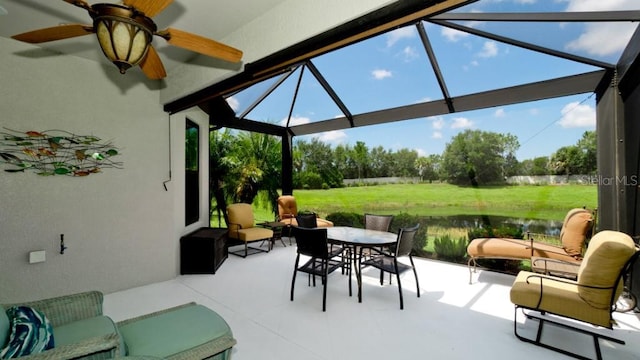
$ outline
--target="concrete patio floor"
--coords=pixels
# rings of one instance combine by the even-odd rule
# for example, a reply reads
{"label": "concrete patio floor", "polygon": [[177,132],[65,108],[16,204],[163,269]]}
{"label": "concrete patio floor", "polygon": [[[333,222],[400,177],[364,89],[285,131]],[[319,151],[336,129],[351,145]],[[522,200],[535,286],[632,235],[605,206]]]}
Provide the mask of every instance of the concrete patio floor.
{"label": "concrete patio floor", "polygon": [[[117,321],[188,302],[194,301],[213,309],[227,320],[238,342],[231,357],[235,360],[307,359],[311,360],[360,359],[532,359],[570,359],[567,356],[520,341],[513,334],[514,307],[509,299],[509,292],[514,276],[479,270],[474,276],[473,284],[468,284],[468,267],[427,259],[416,258],[420,286],[420,299],[416,295],[416,287],[412,274],[403,275],[404,310],[400,310],[396,280],[392,285],[379,286],[377,271],[369,270],[363,274],[363,303],[358,303],[355,291],[351,298],[348,294],[348,277],[337,272],[329,276],[327,295],[327,311],[322,313],[322,286],[308,287],[306,274],[298,273],[294,302],[288,300],[296,251],[285,238],[286,248],[278,243],[271,252],[249,256],[244,259],[231,254],[214,275],[184,275],[172,280],[139,287],[105,295],[104,313]],[[614,330],[601,329],[603,333],[626,341],[626,345],[600,341],[604,359],[640,359],[640,318],[636,313],[614,314],[618,325]],[[589,357],[595,358],[591,337],[548,326],[542,338]],[[525,333],[535,334],[536,322],[520,320],[519,325]]]}

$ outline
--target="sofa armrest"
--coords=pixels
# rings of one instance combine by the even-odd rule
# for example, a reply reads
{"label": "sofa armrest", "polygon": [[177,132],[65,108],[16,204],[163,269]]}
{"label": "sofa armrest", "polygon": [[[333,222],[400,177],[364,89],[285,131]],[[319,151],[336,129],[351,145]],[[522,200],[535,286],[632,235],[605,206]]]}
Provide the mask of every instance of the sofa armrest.
{"label": "sofa armrest", "polygon": [[112,333],[112,334],[90,338],[76,343],[59,346],[49,350],[44,351],[40,353],[22,357],[19,359],[32,360],[60,360],[75,359],[97,353],[108,351],[110,355],[106,357],[111,357],[115,358],[121,356],[120,341],[120,336],[116,333]]}
{"label": "sofa armrest", "polygon": [[86,292],[52,298],[14,304],[2,305],[8,307],[17,305],[32,307],[43,312],[54,327],[76,321],[97,316],[103,315],[103,294],[98,291],[90,291]]}

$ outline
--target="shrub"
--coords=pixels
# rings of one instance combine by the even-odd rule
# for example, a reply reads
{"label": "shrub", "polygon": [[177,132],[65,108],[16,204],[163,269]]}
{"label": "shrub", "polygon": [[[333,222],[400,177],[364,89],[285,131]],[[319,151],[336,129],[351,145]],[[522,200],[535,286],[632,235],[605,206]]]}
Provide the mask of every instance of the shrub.
{"label": "shrub", "polygon": [[335,226],[346,226],[362,228],[364,227],[364,216],[356,213],[348,212],[338,212],[332,213],[327,215],[327,220],[333,222]]}
{"label": "shrub", "polygon": [[446,234],[434,240],[434,249],[439,259],[455,262],[463,262],[466,256],[467,250],[466,252],[467,242],[464,237],[460,237],[456,240],[452,239],[449,234]]}
{"label": "shrub", "polygon": [[469,241],[470,241],[476,238],[493,238],[497,237],[502,238],[523,239],[523,227],[506,226],[502,226],[497,228],[489,227],[485,227],[473,228],[468,231],[468,237]]}

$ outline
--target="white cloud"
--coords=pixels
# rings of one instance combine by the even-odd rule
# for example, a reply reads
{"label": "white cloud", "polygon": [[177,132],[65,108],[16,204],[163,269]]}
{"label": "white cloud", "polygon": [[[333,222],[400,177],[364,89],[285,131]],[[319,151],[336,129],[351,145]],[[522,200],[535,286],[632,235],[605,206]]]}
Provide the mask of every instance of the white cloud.
{"label": "white cloud", "polygon": [[372,74],[375,80],[381,80],[385,78],[392,77],[392,72],[388,70],[381,69],[377,69],[372,71]]}
{"label": "white cloud", "polygon": [[436,131],[434,131],[432,135],[432,138],[436,139],[440,139],[444,137],[443,136],[442,132]]}
{"label": "white cloud", "polygon": [[[310,123],[311,121],[310,119],[306,117],[292,116],[290,122],[289,121],[289,126],[293,126],[298,125]],[[287,122],[287,118],[285,118],[280,121],[280,125],[285,126],[286,126]]]}
{"label": "white cloud", "polygon": [[392,31],[387,34],[387,47],[391,47],[397,42],[402,39],[415,37],[416,33],[415,29],[411,25],[406,27],[400,28]]}
{"label": "white cloud", "polygon": [[498,47],[496,42],[494,41],[487,41],[485,42],[484,42],[482,50],[477,54],[479,57],[486,58],[495,57],[498,53]]}
{"label": "white cloud", "polygon": [[330,143],[336,144],[337,143],[343,143],[347,139],[347,135],[344,131],[338,130],[333,130],[335,131],[331,131],[325,132],[320,134],[319,139],[320,141]]}
{"label": "white cloud", "polygon": [[239,103],[238,99],[232,96],[230,98],[229,96],[226,100],[228,104],[232,109],[232,110],[237,111],[239,108]]}
{"label": "white cloud", "polygon": [[564,106],[561,111],[562,117],[559,123],[563,128],[591,127],[595,127],[596,123],[596,113],[594,108],[589,105],[581,104],[578,102],[573,102]]}
{"label": "white cloud", "polygon": [[451,42],[456,42],[463,38],[467,37],[471,34],[468,33],[453,29],[445,27],[444,26],[441,32],[441,35]]}
{"label": "white cloud", "polygon": [[601,56],[613,54],[623,50],[628,43],[637,25],[634,23],[609,23],[607,24],[599,23],[586,24],[585,32],[581,34],[578,38],[570,42],[566,46],[567,50],[576,51],[584,51],[591,55],[597,55]]}
{"label": "white cloud", "polygon": [[604,1],[600,0],[564,0],[568,2],[567,11],[599,11],[622,10],[637,10],[637,0],[608,0]]}
{"label": "white cloud", "polygon": [[427,152],[423,149],[419,148],[415,148],[417,149],[414,149],[417,153],[419,157],[423,157],[427,156]]}
{"label": "white cloud", "polygon": [[432,127],[437,130],[443,129],[445,124],[445,122],[444,118],[440,117],[437,117],[436,119],[435,117],[432,123]]}
{"label": "white cloud", "polygon": [[[591,55],[609,55],[623,50],[631,37],[637,25],[633,23],[591,23],[586,25],[585,32],[576,39],[566,45],[567,50],[580,51],[584,51]],[[637,10],[638,0],[564,0],[568,3],[566,11],[604,11],[627,10]]]}
{"label": "white cloud", "polygon": [[452,129],[459,129],[470,128],[473,126],[473,122],[466,118],[462,117],[458,117],[453,119],[453,122],[451,126]]}
{"label": "white cloud", "polygon": [[499,108],[494,112],[494,116],[497,117],[502,117],[506,116],[506,113],[504,109],[503,108]]}
{"label": "white cloud", "polygon": [[405,62],[408,62],[413,60],[419,58],[419,55],[415,48],[414,48],[410,46],[406,46],[403,50],[402,53]]}

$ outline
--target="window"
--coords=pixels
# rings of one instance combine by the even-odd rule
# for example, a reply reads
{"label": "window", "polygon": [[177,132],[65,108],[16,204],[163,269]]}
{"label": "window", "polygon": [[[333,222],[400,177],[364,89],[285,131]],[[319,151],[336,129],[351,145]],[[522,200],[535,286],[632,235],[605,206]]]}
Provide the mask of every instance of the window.
{"label": "window", "polygon": [[188,119],[186,120],[185,143],[185,225],[191,224],[199,220],[199,125]]}

